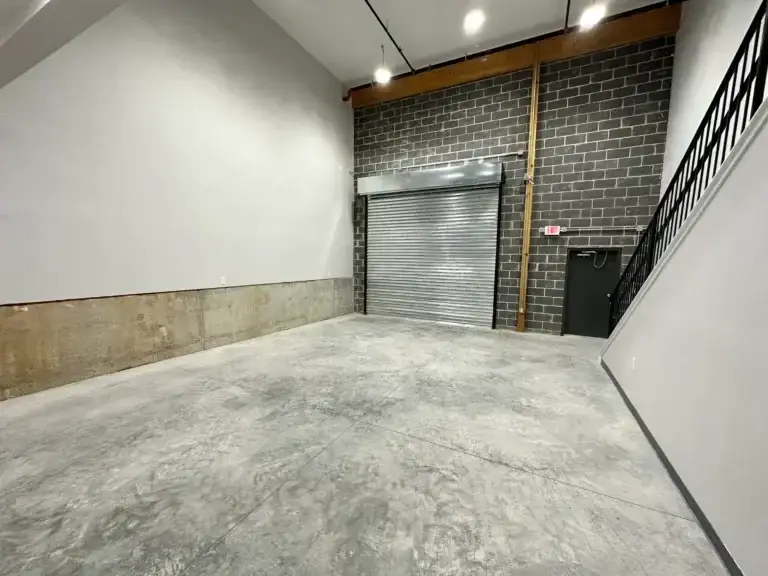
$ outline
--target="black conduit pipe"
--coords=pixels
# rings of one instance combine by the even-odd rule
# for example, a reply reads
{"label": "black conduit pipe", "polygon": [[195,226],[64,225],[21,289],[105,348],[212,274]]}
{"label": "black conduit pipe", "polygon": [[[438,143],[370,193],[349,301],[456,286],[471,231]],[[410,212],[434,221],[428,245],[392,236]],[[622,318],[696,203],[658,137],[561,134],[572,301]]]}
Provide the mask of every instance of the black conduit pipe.
{"label": "black conduit pipe", "polygon": [[378,14],[372,6],[369,0],[364,0],[364,1],[373,15],[374,15],[381,27],[385,32],[403,59],[408,66],[411,72],[415,72],[414,68],[408,60],[400,46],[399,46],[386,26],[383,22]]}

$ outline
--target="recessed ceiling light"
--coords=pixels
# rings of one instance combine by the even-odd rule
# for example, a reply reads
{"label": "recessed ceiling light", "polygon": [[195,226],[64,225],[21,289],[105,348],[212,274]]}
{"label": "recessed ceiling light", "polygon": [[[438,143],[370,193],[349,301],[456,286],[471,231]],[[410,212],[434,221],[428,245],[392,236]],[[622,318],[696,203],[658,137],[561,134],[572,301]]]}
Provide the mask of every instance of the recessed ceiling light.
{"label": "recessed ceiling light", "polygon": [[466,14],[463,25],[464,31],[467,35],[473,35],[481,29],[486,19],[484,12],[478,9],[474,9]]}
{"label": "recessed ceiling light", "polygon": [[388,68],[384,67],[380,67],[375,71],[374,76],[376,83],[384,85],[390,82],[392,76],[391,72]]}
{"label": "recessed ceiling light", "polygon": [[605,4],[593,4],[585,9],[580,20],[580,26],[582,30],[589,30],[598,24],[606,15],[606,8]]}

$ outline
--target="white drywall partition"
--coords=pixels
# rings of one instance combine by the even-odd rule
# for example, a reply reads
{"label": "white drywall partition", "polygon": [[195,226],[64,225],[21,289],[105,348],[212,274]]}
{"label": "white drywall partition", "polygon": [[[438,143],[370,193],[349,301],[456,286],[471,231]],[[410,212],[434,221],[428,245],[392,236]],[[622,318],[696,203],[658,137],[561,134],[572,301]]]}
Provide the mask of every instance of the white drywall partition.
{"label": "white drywall partition", "polygon": [[768,492],[765,479],[768,474],[768,429],[765,357],[768,340],[768,310],[766,300],[768,238],[765,233],[765,215],[768,211],[768,188],[765,171],[768,142],[768,106],[766,102],[739,141],[710,188],[656,268],[604,349],[603,359],[737,563],[748,576],[768,574],[766,539],[768,532]]}
{"label": "white drywall partition", "polygon": [[3,253],[0,304],[189,289],[352,276],[353,118],[338,81],[248,0],[135,0],[122,6],[32,69],[0,90],[0,243]]}
{"label": "white drywall partition", "polygon": [[676,46],[662,183],[662,193],[665,191],[696,131],[743,39],[749,26],[757,12],[761,0],[691,0],[683,4],[681,25],[676,37]]}

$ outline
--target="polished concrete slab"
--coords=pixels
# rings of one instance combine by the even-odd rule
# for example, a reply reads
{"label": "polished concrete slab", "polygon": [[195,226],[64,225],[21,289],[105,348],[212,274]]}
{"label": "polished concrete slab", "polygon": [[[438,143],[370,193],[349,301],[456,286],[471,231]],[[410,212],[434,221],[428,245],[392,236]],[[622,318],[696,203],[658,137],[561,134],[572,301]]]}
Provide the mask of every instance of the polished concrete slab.
{"label": "polished concrete slab", "polygon": [[600,340],[511,333],[371,317],[353,316],[303,327],[0,403],[0,574],[232,574],[371,575],[446,574],[722,576],[727,573],[597,362]]}

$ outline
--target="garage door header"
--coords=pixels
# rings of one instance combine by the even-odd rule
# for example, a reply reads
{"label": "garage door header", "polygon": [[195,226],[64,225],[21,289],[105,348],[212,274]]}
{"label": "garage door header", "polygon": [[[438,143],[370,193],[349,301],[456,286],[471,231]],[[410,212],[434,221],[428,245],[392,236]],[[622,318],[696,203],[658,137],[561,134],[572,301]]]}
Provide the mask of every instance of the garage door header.
{"label": "garage door header", "polygon": [[502,162],[481,162],[458,166],[432,168],[421,171],[413,171],[362,177],[358,179],[358,194],[365,195],[417,191],[498,187],[502,181]]}

